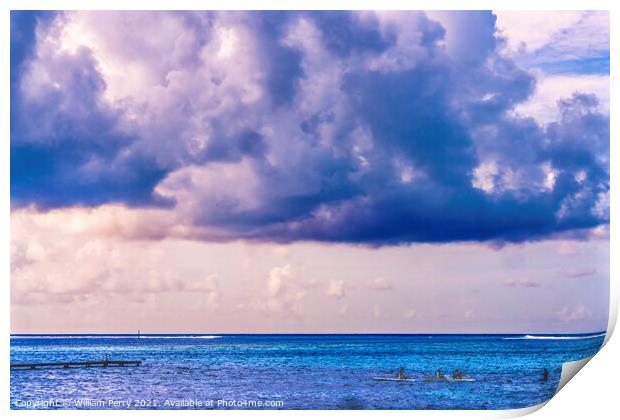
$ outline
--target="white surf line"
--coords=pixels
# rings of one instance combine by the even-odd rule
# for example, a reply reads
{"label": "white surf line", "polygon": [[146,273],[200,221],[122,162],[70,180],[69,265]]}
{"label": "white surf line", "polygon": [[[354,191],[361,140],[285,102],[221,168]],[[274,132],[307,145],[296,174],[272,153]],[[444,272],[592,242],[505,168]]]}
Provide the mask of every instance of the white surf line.
{"label": "white surf line", "polygon": [[582,336],[548,336],[526,335],[519,337],[506,337],[502,339],[509,340],[526,340],[530,339],[541,340],[564,340],[587,339],[601,337],[605,336],[606,333],[599,334]]}

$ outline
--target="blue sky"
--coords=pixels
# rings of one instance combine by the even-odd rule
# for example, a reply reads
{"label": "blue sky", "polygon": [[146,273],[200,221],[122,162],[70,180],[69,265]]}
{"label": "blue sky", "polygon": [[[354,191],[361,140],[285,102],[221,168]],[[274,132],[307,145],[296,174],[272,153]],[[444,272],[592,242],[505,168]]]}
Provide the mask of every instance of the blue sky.
{"label": "blue sky", "polygon": [[[251,244],[371,247],[414,247],[419,244],[470,244],[483,247],[524,246],[539,241],[604,241],[609,219],[609,17],[602,12],[531,13],[455,12],[202,12],[78,13],[11,12],[11,206],[15,221],[79,213],[93,229],[91,240],[110,235],[122,241],[189,240],[199,244],[228,244],[247,241]],[[17,237],[14,246],[19,275],[34,277],[39,255],[51,255]],[[86,276],[105,291],[105,272]],[[332,279],[328,290],[340,296],[341,280]],[[529,285],[533,280],[512,280],[503,285]],[[532,26],[541,19],[548,24]]]}

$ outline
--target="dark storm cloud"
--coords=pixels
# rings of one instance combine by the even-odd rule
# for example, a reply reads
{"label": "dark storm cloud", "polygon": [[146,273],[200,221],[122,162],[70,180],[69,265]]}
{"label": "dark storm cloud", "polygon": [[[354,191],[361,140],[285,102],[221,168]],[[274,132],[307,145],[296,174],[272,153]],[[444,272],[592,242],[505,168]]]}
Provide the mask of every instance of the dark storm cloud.
{"label": "dark storm cloud", "polygon": [[[11,120],[11,186],[12,206],[17,207],[34,202],[41,207],[60,207],[70,204],[96,205],[113,201],[121,201],[131,204],[150,204],[153,200],[150,192],[166,173],[141,156],[122,157],[123,151],[134,139],[116,128],[119,112],[104,105],[100,97],[107,86],[97,70],[97,64],[88,48],[82,48],[73,55],[65,55],[49,65],[58,70],[57,87],[38,90],[36,100],[23,100],[18,91],[13,97]],[[23,58],[33,53],[31,44],[19,46],[24,50]],[[30,79],[27,84],[36,83]]]}
{"label": "dark storm cloud", "polygon": [[[598,112],[595,96],[578,93],[559,102],[559,120],[548,125],[514,114],[513,108],[533,95],[536,79],[500,52],[503,40],[495,35],[495,16],[484,12],[454,12],[430,18],[421,13],[382,14],[341,12],[183,13],[129,14],[136,27],[160,27],[154,40],[139,38],[131,25],[119,24],[115,14],[102,15],[96,22],[85,20],[95,44],[63,50],[63,28],[84,16],[74,15],[39,21],[40,38],[34,37],[35,15],[12,15],[12,66],[14,70],[11,124],[11,194],[14,206],[58,207],[119,202],[134,206],[165,205],[206,233],[205,239],[247,239],[282,242],[305,240],[375,244],[472,240],[511,241],[534,240],[609,222],[609,117]],[[118,65],[127,76],[119,78],[113,70]]]}
{"label": "dark storm cloud", "polygon": [[308,12],[308,14],[320,29],[323,42],[328,49],[338,55],[344,56],[348,56],[354,52],[363,52],[365,51],[377,53],[384,51],[390,46],[394,44],[395,36],[394,32],[389,32],[385,35],[380,32],[377,20],[370,16],[362,22],[359,16],[346,11],[334,11],[329,13],[319,12]]}

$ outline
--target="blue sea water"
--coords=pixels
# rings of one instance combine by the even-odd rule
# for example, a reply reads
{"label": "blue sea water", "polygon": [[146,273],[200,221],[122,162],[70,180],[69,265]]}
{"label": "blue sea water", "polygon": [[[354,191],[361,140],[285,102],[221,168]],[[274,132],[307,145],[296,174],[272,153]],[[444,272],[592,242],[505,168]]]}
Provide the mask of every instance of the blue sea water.
{"label": "blue sea water", "polygon": [[[143,360],[140,367],[76,368],[41,368],[33,370],[11,370],[10,392],[11,408],[76,409],[131,409],[220,408],[339,409],[504,409],[528,407],[552,398],[559,381],[562,363],[590,356],[597,352],[604,339],[604,333],[577,336],[467,335],[210,335],[86,336],[11,336],[11,363],[101,360],[107,352],[112,360]],[[458,368],[476,381],[469,382],[426,382],[423,378],[434,375],[438,368],[448,374]],[[416,380],[407,382],[378,382],[374,377],[396,377],[399,367],[404,367],[408,376]],[[545,367],[549,373],[547,382],[542,378]]]}

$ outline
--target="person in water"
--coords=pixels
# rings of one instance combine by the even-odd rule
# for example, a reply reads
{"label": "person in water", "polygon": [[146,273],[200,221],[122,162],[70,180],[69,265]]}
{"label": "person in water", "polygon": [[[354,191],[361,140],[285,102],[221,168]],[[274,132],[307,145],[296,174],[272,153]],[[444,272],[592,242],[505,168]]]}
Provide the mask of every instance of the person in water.
{"label": "person in water", "polygon": [[406,374],[405,376],[405,371],[404,367],[401,367],[399,370],[398,375],[398,379],[407,379]]}
{"label": "person in water", "polygon": [[452,377],[454,379],[464,379],[464,375],[462,371],[458,369],[453,372]]}
{"label": "person in water", "polygon": [[546,368],[544,368],[543,373],[543,381],[548,381],[549,373],[548,369]]}

